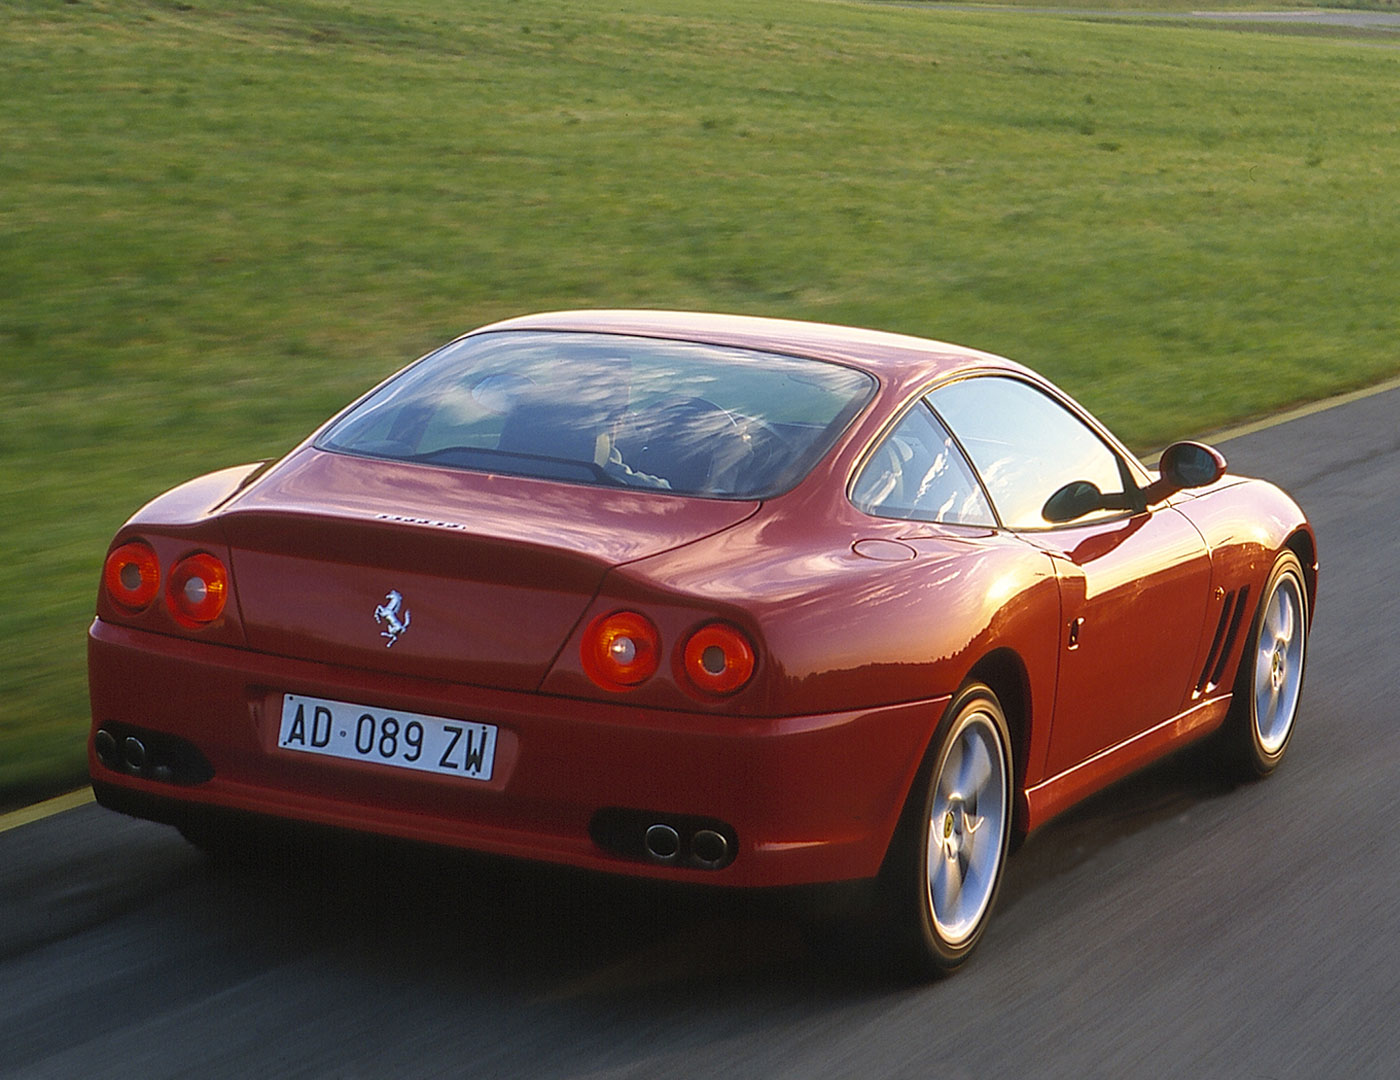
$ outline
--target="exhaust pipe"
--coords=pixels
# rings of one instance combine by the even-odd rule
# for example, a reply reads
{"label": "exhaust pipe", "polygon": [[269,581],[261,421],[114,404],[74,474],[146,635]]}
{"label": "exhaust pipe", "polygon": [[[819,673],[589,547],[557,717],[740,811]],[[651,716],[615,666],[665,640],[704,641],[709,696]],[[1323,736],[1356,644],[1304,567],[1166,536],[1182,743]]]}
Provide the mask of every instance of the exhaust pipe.
{"label": "exhaust pipe", "polygon": [[190,785],[201,784],[213,779],[214,770],[205,756],[193,743],[172,734],[151,731],[117,722],[105,723],[93,734],[92,747],[99,762],[108,769],[159,783]]}
{"label": "exhaust pipe", "polygon": [[648,854],[658,862],[673,862],[680,852],[680,837],[675,828],[667,824],[658,823],[650,826],[645,832],[645,846]]}
{"label": "exhaust pipe", "polygon": [[[735,828],[716,818],[654,810],[609,807],[596,810],[589,824],[589,836],[598,847],[616,856],[679,869],[686,868],[707,871],[720,871],[732,864],[739,852],[739,843]],[[155,761],[162,759],[160,746],[151,746],[155,757],[147,766],[147,776],[154,775]]]}
{"label": "exhaust pipe", "polygon": [[147,752],[144,743],[134,736],[128,736],[122,743],[123,761],[128,771],[134,774],[140,774],[144,769],[147,763]]}
{"label": "exhaust pipe", "polygon": [[104,728],[98,730],[94,738],[94,745],[98,758],[102,763],[110,768],[116,768],[119,764],[118,748],[116,740],[112,733]]}
{"label": "exhaust pipe", "polygon": [[695,863],[706,868],[715,868],[722,864],[728,856],[729,844],[724,835],[712,829],[700,829],[693,835],[691,843],[691,856]]}

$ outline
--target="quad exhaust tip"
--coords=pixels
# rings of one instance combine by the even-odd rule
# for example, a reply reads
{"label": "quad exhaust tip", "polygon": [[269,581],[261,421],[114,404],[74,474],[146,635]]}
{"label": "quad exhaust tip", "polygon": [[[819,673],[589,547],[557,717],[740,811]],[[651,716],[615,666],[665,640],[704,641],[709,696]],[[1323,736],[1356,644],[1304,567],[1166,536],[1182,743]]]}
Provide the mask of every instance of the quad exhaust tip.
{"label": "quad exhaust tip", "polygon": [[143,773],[148,761],[148,754],[144,741],[134,736],[127,736],[119,742],[117,736],[105,728],[98,730],[94,737],[94,747],[99,760],[110,768],[121,769],[136,775]]}
{"label": "quad exhaust tip", "polygon": [[122,761],[128,771],[134,774],[139,774],[143,772],[147,764],[148,757],[145,745],[140,739],[134,736],[129,736],[122,741]]}
{"label": "quad exhaust tip", "polygon": [[645,843],[647,853],[656,861],[669,863],[675,861],[679,854],[681,846],[679,832],[669,824],[658,823],[652,825],[646,830]]}
{"label": "quad exhaust tip", "polygon": [[689,864],[706,869],[719,869],[730,860],[731,844],[724,834],[716,829],[701,827],[683,835],[677,827],[665,822],[658,822],[645,829],[644,844],[648,857],[655,862],[671,864],[685,859]]}
{"label": "quad exhaust tip", "polygon": [[729,842],[723,834],[711,829],[700,829],[693,836],[691,842],[692,859],[698,864],[707,868],[715,868],[726,862],[729,852]]}
{"label": "quad exhaust tip", "polygon": [[100,728],[93,734],[93,749],[98,760],[108,769],[160,783],[193,784],[206,782],[214,776],[212,766],[195,746],[180,738],[166,734],[152,733],[114,723]]}
{"label": "quad exhaust tip", "polygon": [[94,745],[99,760],[110,768],[115,768],[119,763],[117,742],[114,736],[104,728],[97,732],[94,739]]}

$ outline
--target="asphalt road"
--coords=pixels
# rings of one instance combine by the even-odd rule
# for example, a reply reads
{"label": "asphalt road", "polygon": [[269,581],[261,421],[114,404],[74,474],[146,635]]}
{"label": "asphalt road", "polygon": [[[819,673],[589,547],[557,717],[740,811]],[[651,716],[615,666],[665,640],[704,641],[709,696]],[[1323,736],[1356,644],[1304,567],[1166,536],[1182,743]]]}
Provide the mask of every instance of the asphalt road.
{"label": "asphalt road", "polygon": [[328,858],[233,871],[208,863],[171,830],[122,818],[90,805],[0,834],[0,1076],[9,1077],[921,1077],[1400,1077],[1400,677],[1395,644],[1400,618],[1400,389],[1222,444],[1236,471],[1267,475],[1291,490],[1315,519],[1322,557],[1321,593],[1299,727],[1285,765],[1268,781],[1231,788],[1214,778],[1208,758],[1192,751],[1123,784],[1037,833],[1011,862],[1000,909],[978,958],[952,981],[903,986],[809,950],[782,900],[666,889],[496,862],[354,844]]}
{"label": "asphalt road", "polygon": [[1338,26],[1356,29],[1400,29],[1400,12],[1373,11],[1349,9],[1278,11],[1272,12],[1244,11],[1229,11],[1223,12],[1197,11],[1190,14],[1190,18],[1240,22],[1285,24],[1312,24]]}
{"label": "asphalt road", "polygon": [[[989,14],[1065,16],[1132,21],[1145,20],[1185,21],[1200,20],[1259,24],[1332,26],[1360,30],[1400,30],[1400,12],[1351,9],[1317,9],[1270,11],[1217,11],[1203,10],[1170,12],[1100,9],[1080,7],[1052,7],[1034,8],[999,6],[995,3],[958,5],[939,3],[934,10]],[[890,4],[897,0],[870,0],[875,3]],[[928,6],[924,4],[898,3],[897,6]]]}

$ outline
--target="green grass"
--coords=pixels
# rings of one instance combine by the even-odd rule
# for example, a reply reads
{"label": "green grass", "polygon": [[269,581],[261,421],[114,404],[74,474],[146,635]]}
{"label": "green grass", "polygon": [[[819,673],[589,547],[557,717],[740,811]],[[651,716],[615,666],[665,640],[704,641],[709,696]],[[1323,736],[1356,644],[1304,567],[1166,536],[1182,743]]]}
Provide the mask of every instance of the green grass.
{"label": "green grass", "polygon": [[1396,349],[1400,51],[1209,26],[1169,26],[792,0],[630,0],[617,4],[532,0],[222,0],[9,0],[0,15],[0,803],[79,781],[86,719],[83,648],[100,562],[110,533],[144,500],[199,471],[280,453],[342,403],[431,344],[493,317],[560,306],[643,305],[769,313],[881,327],[971,343],[1019,358],[1056,378],[1140,448],[1376,380],[1400,370]]}

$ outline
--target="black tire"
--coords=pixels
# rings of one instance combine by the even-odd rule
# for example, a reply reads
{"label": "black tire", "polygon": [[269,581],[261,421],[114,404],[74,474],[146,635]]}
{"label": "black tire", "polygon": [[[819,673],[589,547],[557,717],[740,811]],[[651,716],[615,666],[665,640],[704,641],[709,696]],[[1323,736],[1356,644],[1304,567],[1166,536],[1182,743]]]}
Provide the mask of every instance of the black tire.
{"label": "black tire", "polygon": [[933,739],[881,877],[882,899],[900,961],[924,976],[949,974],[966,962],[982,938],[993,910],[1009,850],[1014,776],[1010,736],[1003,711],[993,691],[983,684],[967,685],[949,705]]}
{"label": "black tire", "polygon": [[1241,659],[1224,734],[1230,766],[1246,778],[1261,778],[1272,772],[1283,758],[1293,733],[1303,681],[1310,619],[1306,582],[1300,562],[1293,552],[1286,550],[1277,557],[1263,591]]}

